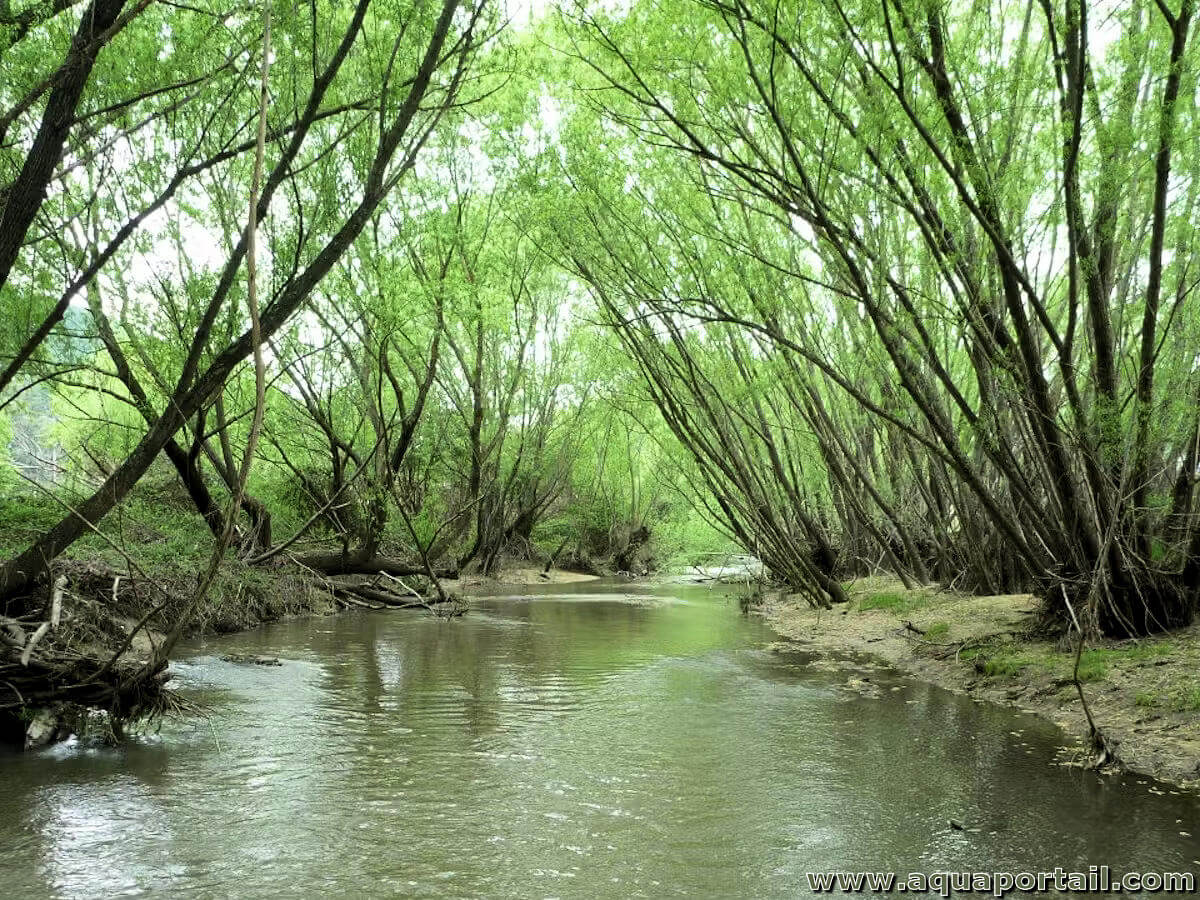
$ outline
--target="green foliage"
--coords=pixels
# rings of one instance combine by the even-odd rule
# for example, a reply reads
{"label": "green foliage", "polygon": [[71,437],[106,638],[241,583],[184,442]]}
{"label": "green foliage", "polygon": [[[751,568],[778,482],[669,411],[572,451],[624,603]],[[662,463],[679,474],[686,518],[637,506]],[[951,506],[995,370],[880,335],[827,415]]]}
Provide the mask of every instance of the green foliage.
{"label": "green foliage", "polygon": [[[6,498],[21,487],[21,479],[16,473],[13,457],[12,448],[14,433],[12,421],[10,417],[0,412],[0,498]],[[3,515],[2,509],[6,504],[0,501],[0,515]]]}
{"label": "green foliage", "polygon": [[50,527],[61,517],[62,508],[50,498],[31,493],[24,485],[22,493],[5,496],[4,502],[0,502],[0,553],[6,558],[16,554],[41,532]]}
{"label": "green foliage", "polygon": [[81,538],[73,548],[71,556],[84,559],[101,559],[120,572],[127,568],[127,555],[133,557],[147,571],[177,572],[181,570],[196,572],[211,551],[212,536],[185,496],[180,496],[181,490],[169,480],[165,479],[140,488],[114,515],[105,533],[112,543],[93,533]]}
{"label": "green foliage", "polygon": [[[634,555],[645,565],[703,564],[736,545],[758,554],[781,580],[812,581],[814,547],[838,551],[842,578],[888,561],[924,580],[990,590],[1027,589],[1074,558],[1089,564],[1104,533],[1138,532],[1114,559],[1149,560],[1163,579],[1178,578],[1189,544],[1172,493],[1194,443],[1200,318],[1185,315],[1200,180],[1195,103],[1164,104],[1172,45],[1149,5],[1116,5],[1089,60],[1076,155],[1064,166],[1062,110],[1077,108],[1053,54],[1053,28],[1039,7],[929,4],[900,29],[881,6],[715,4],[670,0],[571,7],[493,43],[463,78],[438,71],[395,160],[376,168],[380,123],[407,107],[398,84],[423,52],[438,6],[376,0],[274,197],[260,232],[266,306],[277,303],[379,179],[405,178],[384,203],[352,221],[367,225],[271,337],[264,431],[248,490],[271,511],[277,538],[305,529],[304,544],[377,547],[410,559],[423,547],[446,561],[491,565],[502,553],[540,561],[567,545],[581,563]],[[101,51],[33,235],[0,289],[0,357],[9,358],[68,289],[76,299],[17,381],[46,377],[45,386],[0,412],[0,486],[8,508],[29,495],[11,476],[19,452],[63,453],[51,487],[65,501],[85,496],[130,455],[195,374],[222,357],[243,362],[204,389],[174,438],[219,507],[229,502],[256,398],[243,335],[249,326],[245,271],[229,264],[245,220],[259,94],[249,77],[262,50],[259,18],[203,0],[187,7],[148,6]],[[322,0],[304,17],[275,2],[266,162],[279,158],[353,7]],[[71,43],[73,12],[0,35],[10,132],[0,144],[0,169],[20,172],[48,82]],[[211,539],[186,496],[152,500],[175,477],[160,460],[110,529],[160,563],[202,556]],[[9,554],[55,518],[39,501],[0,520]],[[925,595],[883,591],[861,598],[857,608],[902,614],[925,605]],[[1157,204],[1152,154],[1161,140],[1172,147],[1170,203]],[[1092,681],[1135,650],[1088,650],[1082,669]],[[72,282],[128,225],[134,229],[95,278]],[[1194,93],[1195,37],[1182,43],[1183,96]],[[91,535],[79,546],[105,556],[112,548]],[[1136,383],[1152,350],[1154,383]],[[1150,281],[1162,284],[1161,310],[1151,308]],[[444,109],[451,84],[470,88]]]}
{"label": "green foliage", "polygon": [[[1074,98],[1051,49],[1076,22],[1024,7],[929,4],[901,29],[883,4],[847,10],[833,3],[786,9],[755,1],[735,6],[648,0],[617,9],[580,8],[564,19],[574,55],[588,64],[573,72],[580,98],[562,139],[573,192],[560,213],[564,254],[655,386],[663,413],[696,457],[729,525],[786,566],[794,532],[894,555],[895,529],[940,548],[941,580],[1013,592],[1052,578],[1063,558],[1093,559],[1101,535],[1138,523],[1126,557],[1137,571],[1146,546],[1165,577],[1178,577],[1187,537],[1172,527],[1175,476],[1194,467],[1196,322],[1181,315],[1200,173],[1189,147],[1200,123],[1193,104],[1173,104],[1171,72],[1194,72],[1197,41],[1168,41],[1162,20],[1140,4],[1118,4],[1088,63],[1093,79]],[[1064,167],[1061,112],[1087,92],[1107,116],[1081,119],[1070,165]],[[1073,277],[1033,261],[1077,228],[1089,239],[1065,250]],[[1184,623],[1192,612],[1165,590],[1153,615],[1163,624]],[[923,461],[934,446],[954,490],[934,492]],[[1152,175],[1148,160],[1160,142],[1171,153],[1171,181]],[[1011,285],[1007,303],[992,304],[1000,283]],[[1094,329],[1088,342],[1075,341],[1077,322]],[[1098,247],[1124,246],[1119,263]],[[1079,493],[1073,472],[1093,472]],[[1133,598],[1127,619],[1137,618],[1143,600]]]}

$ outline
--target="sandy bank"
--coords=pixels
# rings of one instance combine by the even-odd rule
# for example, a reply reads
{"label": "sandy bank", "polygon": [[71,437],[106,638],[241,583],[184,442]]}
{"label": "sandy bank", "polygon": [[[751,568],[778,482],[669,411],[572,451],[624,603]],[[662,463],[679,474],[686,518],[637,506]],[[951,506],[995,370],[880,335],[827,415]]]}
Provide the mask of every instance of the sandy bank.
{"label": "sandy bank", "polygon": [[[850,603],[830,611],[813,610],[796,597],[769,596],[761,610],[780,636],[811,649],[870,654],[913,676],[977,699],[1015,707],[1051,720],[1079,739],[1087,735],[1087,724],[1071,679],[1074,651],[1029,636],[1037,601],[1029,595],[974,597],[931,591],[907,591],[891,579],[871,578],[849,583]],[[1083,656],[1079,674],[1095,719],[1110,740],[1119,741],[1117,750],[1124,768],[1192,789],[1200,789],[1200,624],[1187,629],[1141,641],[1103,641],[1089,647]]]}
{"label": "sandy bank", "polygon": [[443,585],[446,589],[469,594],[471,589],[486,585],[509,586],[546,585],[578,583],[597,580],[600,576],[554,569],[547,573],[536,567],[512,567],[503,569],[494,576],[487,576],[474,574],[451,580],[443,579]]}

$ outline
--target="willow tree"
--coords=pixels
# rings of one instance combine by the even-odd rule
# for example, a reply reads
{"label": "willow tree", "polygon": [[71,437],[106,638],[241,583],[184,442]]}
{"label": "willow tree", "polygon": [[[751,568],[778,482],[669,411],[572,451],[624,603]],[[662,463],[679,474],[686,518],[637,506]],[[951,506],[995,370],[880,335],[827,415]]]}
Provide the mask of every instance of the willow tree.
{"label": "willow tree", "polygon": [[589,390],[575,381],[577,340],[570,306],[564,302],[564,278],[529,231],[516,227],[504,203],[514,192],[505,188],[464,204],[456,239],[459,288],[449,298],[445,336],[447,361],[437,381],[451,424],[454,448],[447,461],[453,499],[449,505],[459,511],[441,543],[447,548],[464,539],[456,560],[459,568],[476,563],[483,572],[494,572],[505,549],[531,557],[533,529],[565,489],[580,434],[574,428],[587,403]]}
{"label": "willow tree", "polygon": [[[267,435],[275,479],[284,481],[295,506],[315,510],[304,528],[324,520],[340,546],[336,551],[314,550],[299,558],[305,567],[328,574],[412,574],[421,568],[384,554],[397,552],[387,526],[417,510],[423,498],[406,484],[410,453],[419,442],[420,428],[442,358],[444,305],[454,245],[445,237],[441,213],[421,214],[397,198],[373,219],[369,234],[354,247],[325,282],[307,310],[273,343],[282,373],[274,393]],[[405,541],[405,557],[411,559],[416,551]]]}
{"label": "willow tree", "polygon": [[[572,135],[595,133],[595,124],[582,114],[568,129],[574,197],[562,201],[560,244],[567,262],[590,287],[606,323],[613,327],[675,439],[691,452],[695,465],[691,494],[703,510],[778,575],[821,605],[845,598],[838,577],[868,570],[882,557],[905,580],[929,578],[914,535],[918,523],[906,520],[893,496],[901,481],[890,471],[880,476],[881,445],[870,423],[828,383],[799,367],[791,356],[778,354],[767,336],[682,310],[679,297],[722,298],[724,303],[745,303],[751,296],[789,294],[787,322],[807,330],[814,344],[821,342],[823,329],[810,297],[789,287],[786,235],[768,221],[724,222],[716,232],[706,224],[713,211],[708,195],[677,167],[658,165],[640,149],[629,153],[637,168],[637,185],[622,191],[623,171],[610,176],[597,162],[607,149],[585,149]],[[853,362],[864,375],[873,363],[860,352]]]}
{"label": "willow tree", "polygon": [[[270,286],[257,329],[247,326],[243,279],[249,232],[240,224],[220,221],[195,178],[204,171],[249,184],[245,144],[257,116],[257,92],[252,88],[205,93],[185,118],[173,119],[171,105],[152,118],[158,124],[123,146],[132,156],[113,151],[103,135],[81,129],[73,148],[79,156],[110,152],[110,171],[92,194],[82,193],[75,178],[59,180],[55,201],[97,211],[105,245],[95,257],[71,252],[66,258],[84,262],[84,271],[64,277],[54,290],[64,298],[118,260],[134,271],[136,261],[158,276],[156,262],[165,252],[207,245],[216,248],[216,262],[191,276],[161,279],[178,302],[166,322],[181,344],[163,374],[167,387],[161,407],[149,411],[142,440],[89,497],[0,569],[0,596],[24,594],[49,562],[117,505],[186,423],[207,411],[259,341],[267,340],[291,320],[364,229],[395,186],[411,171],[420,153],[447,113],[465,101],[463,86],[493,25],[487,5],[448,0],[433,7],[362,0],[350,8],[311,6],[309,16],[275,15],[284,25],[274,39],[275,52],[285,59],[271,81],[277,100],[268,113],[266,165],[254,217],[264,232],[270,264]],[[123,82],[105,93],[93,76],[77,104],[112,112],[163,93],[153,87],[127,98]],[[242,31],[222,32],[223,13],[198,8],[190,12],[229,41],[221,48],[233,61],[232,88],[247,62]],[[130,27],[119,34],[133,57],[143,57],[151,44],[164,54],[159,31]],[[150,228],[152,212],[170,206],[190,221],[176,241]],[[130,218],[114,212],[127,171],[136,188]],[[194,58],[202,84],[216,70],[202,55]],[[65,170],[79,167],[60,150],[53,161]],[[105,54],[120,64],[119,40],[113,39]],[[24,344],[37,346],[41,325]],[[231,23],[254,34],[252,26],[235,18]],[[185,89],[172,82],[159,87],[168,92]],[[176,193],[187,184],[194,190],[180,198]],[[36,156],[36,135],[28,153]]]}
{"label": "willow tree", "polygon": [[[572,23],[575,50],[608,117],[639,139],[691,158],[713,197],[713,216],[777,216],[806,255],[802,272],[829,314],[885,353],[894,380],[958,489],[970,493],[1030,579],[1059,610],[1086,607],[1092,623],[1112,633],[1139,633],[1189,621],[1200,585],[1200,519],[1193,512],[1198,426],[1196,317],[1186,314],[1193,282],[1196,157],[1181,151],[1195,136],[1193,0],[1097,4],[1035,0],[984,5],[902,0],[800,3],[696,0],[639,4],[618,16],[580,11]],[[787,297],[755,295],[736,305],[718,297],[676,297],[677,309],[751,330],[809,366],[816,354],[805,333],[788,329],[778,314]],[[856,372],[846,367],[825,373],[853,392]]]}

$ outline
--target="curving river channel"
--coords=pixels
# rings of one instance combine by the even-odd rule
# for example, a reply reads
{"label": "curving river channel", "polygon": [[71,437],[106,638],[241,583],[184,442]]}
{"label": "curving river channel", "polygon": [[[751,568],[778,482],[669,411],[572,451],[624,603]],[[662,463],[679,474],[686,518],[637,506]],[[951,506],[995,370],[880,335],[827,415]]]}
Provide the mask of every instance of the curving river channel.
{"label": "curving river channel", "polygon": [[[809,894],[804,872],[838,869],[1036,871],[1106,864],[1114,871],[1200,871],[1200,799],[1139,778],[1109,779],[1051,764],[1063,737],[1051,725],[878,671],[867,676],[880,692],[871,698],[847,689],[847,677],[804,654],[767,651],[773,635],[716,588],[592,583],[480,599],[462,620],[441,621],[419,613],[365,613],[296,621],[192,645],[175,665],[179,687],[211,708],[206,720],[171,723],[121,749],[70,746],[0,759],[0,895],[17,898],[152,895],[176,897],[359,896],[616,897],[795,897]],[[284,661],[278,668],[221,661],[229,653],[270,654]]]}

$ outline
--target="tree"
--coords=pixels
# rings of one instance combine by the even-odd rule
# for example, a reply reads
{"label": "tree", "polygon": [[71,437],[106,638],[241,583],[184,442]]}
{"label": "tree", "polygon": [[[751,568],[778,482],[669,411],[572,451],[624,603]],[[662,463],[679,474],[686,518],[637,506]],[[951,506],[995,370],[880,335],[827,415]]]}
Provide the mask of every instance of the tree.
{"label": "tree", "polygon": [[[312,80],[297,78],[309,91],[285,142],[269,166],[257,207],[257,218],[268,230],[276,220],[293,240],[272,248],[275,284],[261,317],[259,337],[266,341],[296,313],[359,235],[390,191],[414,165],[418,154],[446,112],[460,102],[459,93],[481,41],[489,35],[483,4],[463,8],[454,0],[446,0],[431,17],[422,9],[398,8],[406,27],[394,34],[383,20],[371,26],[392,35],[384,48],[361,39],[371,2],[361,0],[341,25],[339,38],[323,63],[319,51],[311,54]],[[94,493],[24,551],[0,567],[0,593],[8,597],[26,591],[45,565],[121,500],[185,423],[208,405],[255,346],[249,329],[239,328],[231,339],[212,343],[217,318],[228,311],[246,251],[247,235],[235,233],[233,244],[210,289],[189,310],[195,328],[166,405],[137,446]],[[347,136],[320,121],[328,98],[354,91],[357,76],[377,79],[379,103],[369,114],[360,115]],[[358,182],[348,203],[333,195],[310,194],[292,175],[305,168],[347,184],[350,173]],[[282,190],[292,194],[289,214],[272,216],[272,202]],[[317,205],[315,221],[305,215],[307,202]],[[331,156],[334,149],[344,143],[342,159]],[[319,36],[319,21],[311,26]]]}
{"label": "tree", "polygon": [[[777,223],[795,249],[786,256],[752,254],[750,265],[783,265],[794,288],[780,295],[684,295],[672,286],[648,311],[739,326],[830,382],[916,445],[948,475],[953,494],[980,508],[973,521],[1013,549],[1017,580],[1037,587],[1065,615],[1064,597],[1095,597],[1090,621],[1109,633],[1140,633],[1189,621],[1200,589],[1200,522],[1189,514],[1195,478],[1196,356],[1182,307],[1192,287],[1194,162],[1173,152],[1194,130],[1193,91],[1192,4],[1132,3],[1111,14],[1122,35],[1101,52],[1090,4],[1045,2],[962,9],[897,0],[851,6],[837,0],[802,7],[702,0],[696,3],[640,3],[622,17],[580,12],[574,19],[575,57],[586,67],[608,118],[640,141],[686,155],[713,211],[701,230],[723,240],[727,222],[759,217]],[[831,360],[817,338],[787,308],[803,292],[840,333],[885,359],[901,393],[882,403],[864,390],[845,356]],[[651,60],[639,34],[663,37]],[[966,520],[945,523],[961,534]]]}

